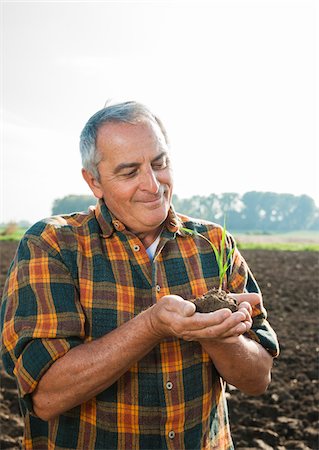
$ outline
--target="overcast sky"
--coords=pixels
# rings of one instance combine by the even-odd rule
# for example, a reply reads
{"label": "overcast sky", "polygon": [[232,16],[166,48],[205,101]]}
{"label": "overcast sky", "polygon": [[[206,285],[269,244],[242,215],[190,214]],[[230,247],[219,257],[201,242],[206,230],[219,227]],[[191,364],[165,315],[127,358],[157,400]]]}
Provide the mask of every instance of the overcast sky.
{"label": "overcast sky", "polygon": [[0,222],[23,219],[33,222],[49,215],[54,199],[70,194],[90,194],[89,190],[81,176],[81,164],[78,148],[79,135],[87,119],[104,105],[107,99],[143,101],[159,115],[168,129],[172,146],[175,177],[175,193],[181,197],[226,192],[269,191],[311,195],[319,206],[318,171],[318,155],[316,161],[316,105],[318,98],[315,87],[318,46],[318,2],[314,0],[190,1],[169,1],[59,2],[23,2],[5,1],[1,2],[2,56],[1,111],[2,138],[1,167],[1,199]]}

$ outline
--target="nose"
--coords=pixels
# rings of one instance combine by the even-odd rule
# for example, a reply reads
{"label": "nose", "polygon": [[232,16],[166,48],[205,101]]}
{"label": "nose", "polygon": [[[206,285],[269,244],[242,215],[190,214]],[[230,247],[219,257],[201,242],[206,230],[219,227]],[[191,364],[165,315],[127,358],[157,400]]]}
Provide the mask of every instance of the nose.
{"label": "nose", "polygon": [[154,194],[158,193],[160,185],[160,183],[157,179],[156,175],[152,169],[151,167],[149,170],[142,175],[142,177],[140,185],[141,190],[145,190]]}

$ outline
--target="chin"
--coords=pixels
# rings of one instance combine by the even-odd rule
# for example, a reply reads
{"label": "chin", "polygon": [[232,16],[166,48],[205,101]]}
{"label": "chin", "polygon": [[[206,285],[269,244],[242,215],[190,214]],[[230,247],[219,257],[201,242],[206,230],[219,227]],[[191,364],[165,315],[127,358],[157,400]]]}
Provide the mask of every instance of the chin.
{"label": "chin", "polygon": [[154,210],[152,213],[146,214],[145,215],[145,220],[143,220],[144,223],[147,227],[152,228],[150,227],[156,228],[158,227],[166,220],[168,212],[164,211],[159,212],[155,213]]}

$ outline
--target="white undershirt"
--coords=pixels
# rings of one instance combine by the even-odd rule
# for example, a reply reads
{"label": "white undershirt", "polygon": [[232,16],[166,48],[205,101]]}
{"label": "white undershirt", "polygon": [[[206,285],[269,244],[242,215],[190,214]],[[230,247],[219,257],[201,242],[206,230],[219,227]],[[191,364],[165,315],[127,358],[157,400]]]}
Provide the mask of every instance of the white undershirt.
{"label": "white undershirt", "polygon": [[146,251],[151,261],[152,260],[153,260],[155,253],[157,247],[160,240],[160,236],[158,236],[154,242],[146,249]]}

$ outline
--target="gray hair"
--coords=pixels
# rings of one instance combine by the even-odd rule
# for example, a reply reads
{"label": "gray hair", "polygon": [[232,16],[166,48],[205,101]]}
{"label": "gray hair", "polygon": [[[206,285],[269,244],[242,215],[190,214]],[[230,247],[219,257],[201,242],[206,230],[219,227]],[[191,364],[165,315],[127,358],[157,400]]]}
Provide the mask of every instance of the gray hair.
{"label": "gray hair", "polygon": [[95,113],[88,121],[82,131],[80,137],[80,149],[83,168],[88,171],[99,181],[100,177],[97,167],[101,159],[96,147],[96,139],[99,128],[106,123],[115,122],[123,122],[132,124],[136,124],[142,120],[148,120],[158,125],[166,141],[167,145],[169,145],[167,133],[161,121],[143,104],[133,101],[127,101],[129,102],[120,103],[108,106]]}

